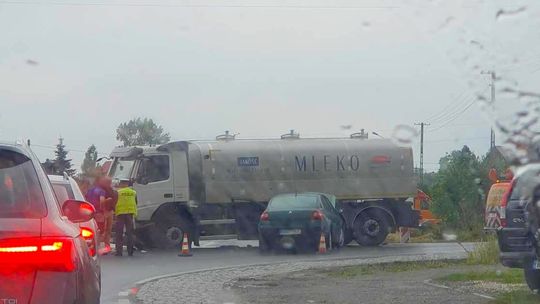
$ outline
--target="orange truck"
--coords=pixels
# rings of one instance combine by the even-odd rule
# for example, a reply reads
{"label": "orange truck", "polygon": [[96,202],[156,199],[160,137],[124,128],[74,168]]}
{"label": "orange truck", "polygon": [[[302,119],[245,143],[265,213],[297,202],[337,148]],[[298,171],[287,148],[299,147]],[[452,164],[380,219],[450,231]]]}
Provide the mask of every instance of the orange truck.
{"label": "orange truck", "polygon": [[427,224],[431,224],[433,225],[441,223],[441,219],[436,218],[430,210],[430,206],[432,205],[432,200],[427,194],[420,190],[417,190],[417,194],[414,198],[414,203],[413,210],[419,210],[420,214],[420,226],[424,226]]}
{"label": "orange truck", "polygon": [[484,229],[489,231],[498,230],[502,225],[501,220],[505,219],[505,209],[503,205],[503,200],[506,194],[511,189],[511,182],[513,175],[511,171],[507,169],[504,179],[499,179],[498,175],[495,169],[491,169],[489,173],[489,178],[493,183],[489,191],[486,199],[485,218]]}

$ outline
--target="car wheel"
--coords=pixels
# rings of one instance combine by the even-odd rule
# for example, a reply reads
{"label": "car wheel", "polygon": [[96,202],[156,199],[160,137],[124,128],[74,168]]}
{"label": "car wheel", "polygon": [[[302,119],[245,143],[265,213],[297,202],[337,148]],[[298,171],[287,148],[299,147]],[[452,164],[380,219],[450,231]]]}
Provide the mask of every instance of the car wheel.
{"label": "car wheel", "polygon": [[389,224],[386,216],[381,212],[377,212],[377,210],[369,210],[359,214],[354,223],[354,236],[356,240],[360,245],[365,246],[377,246],[383,243],[387,236],[389,232]]}
{"label": "car wheel", "polygon": [[534,268],[534,263],[533,259],[527,259],[524,264],[524,274],[526,282],[529,288],[537,293],[540,293],[540,270]]}

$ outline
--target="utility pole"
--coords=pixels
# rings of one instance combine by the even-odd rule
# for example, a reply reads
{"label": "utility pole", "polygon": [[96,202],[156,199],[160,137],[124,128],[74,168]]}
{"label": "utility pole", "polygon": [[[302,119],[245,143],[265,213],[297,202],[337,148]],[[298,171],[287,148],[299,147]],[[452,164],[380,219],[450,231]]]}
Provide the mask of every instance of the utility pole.
{"label": "utility pole", "polygon": [[[494,105],[495,101],[495,87],[496,73],[493,71],[482,71],[481,74],[486,74],[490,75],[490,80],[491,96],[490,101],[492,106]],[[491,128],[490,133],[490,152],[495,146],[495,134],[493,128]]]}
{"label": "utility pole", "polygon": [[423,157],[424,137],[424,128],[425,126],[429,126],[429,124],[422,122],[420,123],[415,123],[415,125],[420,125],[420,166],[419,170],[420,178],[420,184],[423,184],[423,177],[424,173],[423,164]]}

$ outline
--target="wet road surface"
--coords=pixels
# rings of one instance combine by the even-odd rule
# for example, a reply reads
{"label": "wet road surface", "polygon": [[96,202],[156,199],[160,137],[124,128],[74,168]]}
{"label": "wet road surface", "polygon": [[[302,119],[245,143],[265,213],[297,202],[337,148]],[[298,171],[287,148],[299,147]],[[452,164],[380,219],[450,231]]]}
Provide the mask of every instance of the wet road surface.
{"label": "wet road surface", "polygon": [[[110,255],[102,257],[102,303],[117,303],[118,293],[131,287],[138,281],[157,276],[181,272],[200,270],[211,268],[282,262],[305,261],[331,259],[366,258],[406,255],[441,254],[452,254],[461,255],[468,250],[472,250],[473,244],[445,243],[413,244],[391,244],[379,247],[368,247],[350,246],[325,255],[307,254],[290,254],[260,255],[256,247],[244,248],[229,245],[233,245],[246,246],[254,242],[235,241],[235,243],[222,243],[216,242],[202,245],[207,248],[194,248],[192,257],[178,257],[178,250],[156,251],[150,251],[143,254],[137,252],[134,257],[117,257]],[[227,245],[223,247],[215,247],[220,245]]]}

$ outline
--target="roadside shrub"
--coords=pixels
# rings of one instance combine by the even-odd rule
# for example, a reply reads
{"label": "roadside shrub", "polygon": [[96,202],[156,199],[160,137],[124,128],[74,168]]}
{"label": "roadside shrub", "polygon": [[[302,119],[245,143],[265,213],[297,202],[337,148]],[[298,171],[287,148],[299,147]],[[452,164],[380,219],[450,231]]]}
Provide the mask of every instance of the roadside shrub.
{"label": "roadside shrub", "polygon": [[474,250],[468,253],[467,264],[474,265],[479,265],[477,264],[486,265],[497,264],[499,261],[499,248],[496,237],[493,235],[489,235],[484,242],[479,243]]}
{"label": "roadside shrub", "polygon": [[475,241],[475,242],[479,241],[486,240],[486,235],[484,231],[484,229],[483,222],[480,222],[473,225],[467,226],[456,231],[458,241],[463,241],[468,242]]}

